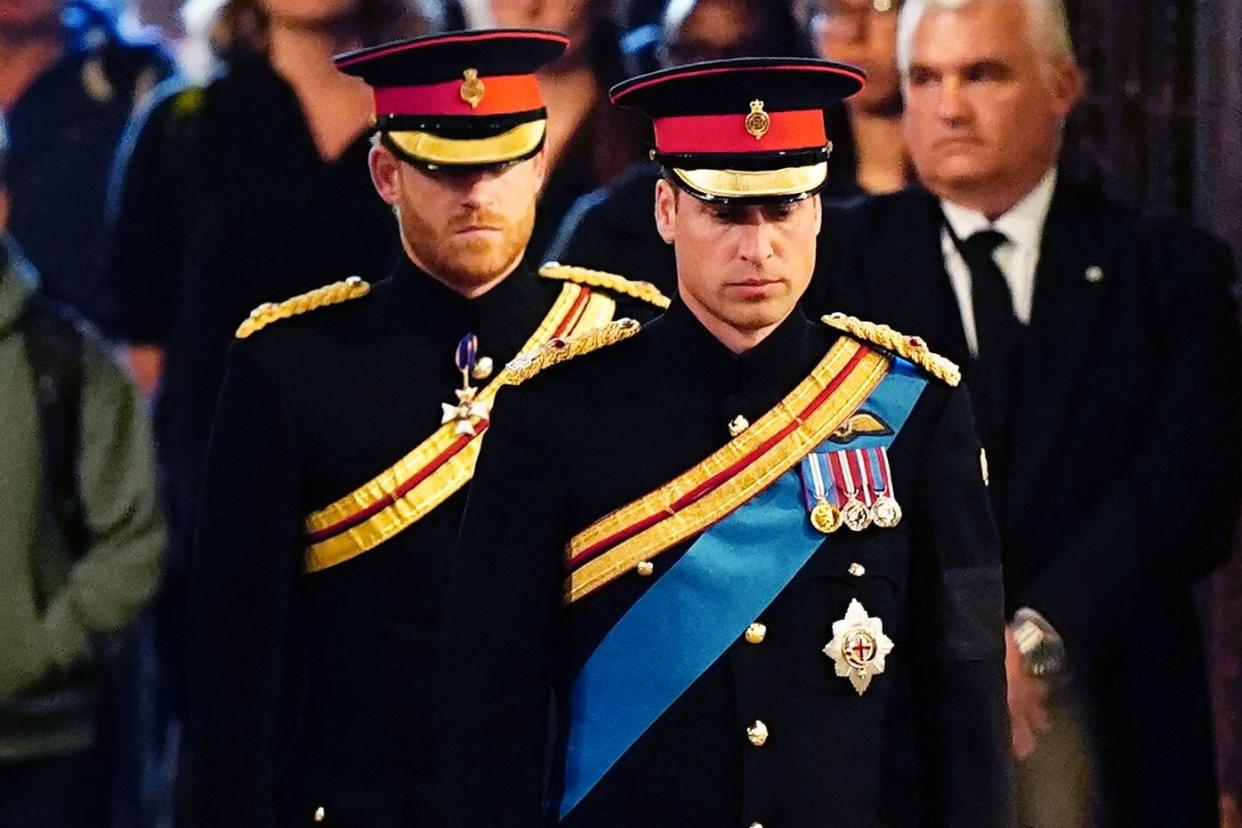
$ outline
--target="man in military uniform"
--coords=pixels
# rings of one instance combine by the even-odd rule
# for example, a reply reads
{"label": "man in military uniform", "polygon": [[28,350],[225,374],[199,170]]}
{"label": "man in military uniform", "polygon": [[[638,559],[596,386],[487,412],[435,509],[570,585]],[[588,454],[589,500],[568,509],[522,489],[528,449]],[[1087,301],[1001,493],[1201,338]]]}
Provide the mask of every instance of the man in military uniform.
{"label": "man in military uniform", "polygon": [[679,297],[664,316],[644,328],[623,321],[517,361],[512,379],[526,385],[503,397],[471,490],[444,627],[438,771],[443,781],[448,825],[533,827],[553,818],[572,828],[746,826],[1005,825],[1010,819],[1000,556],[967,395],[953,366],[916,338],[841,315],[811,323],[796,307],[813,271],[828,153],[821,109],[861,88],[860,72],[828,61],[764,58],[695,64],[632,79],[613,89],[613,100],[651,115],[663,176],[654,194],[657,224],[677,255]]}
{"label": "man in military uniform", "polygon": [[566,38],[546,32],[481,31],[410,40],[340,56],[338,66],[375,87],[378,135],[369,160],[375,187],[396,214],[406,256],[391,277],[372,286],[355,277],[257,310],[239,328],[214,428],[191,576],[190,714],[194,824],[241,826],[302,825],[387,826],[432,825],[430,734],[436,646],[455,533],[493,398],[506,379],[504,365],[522,351],[625,315],[653,316],[668,303],[652,287],[606,274],[551,266],[537,275],[521,268],[544,168],[545,110],[534,71],[564,51]]}

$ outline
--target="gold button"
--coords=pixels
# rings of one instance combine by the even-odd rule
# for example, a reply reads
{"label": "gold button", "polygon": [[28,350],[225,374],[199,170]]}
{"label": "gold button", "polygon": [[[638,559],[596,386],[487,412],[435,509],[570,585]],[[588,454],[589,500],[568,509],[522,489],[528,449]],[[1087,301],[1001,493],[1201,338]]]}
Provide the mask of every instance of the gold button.
{"label": "gold button", "polygon": [[745,633],[745,640],[751,644],[759,644],[763,642],[765,638],[767,629],[765,624],[756,622],[749,625]]}
{"label": "gold button", "polygon": [[653,574],[654,570],[654,565],[649,561],[641,561],[636,566],[637,574],[643,577],[647,577]]}
{"label": "gold button", "polygon": [[748,739],[753,746],[761,747],[766,743],[769,734],[766,724],[760,720],[756,720],[746,731]]}
{"label": "gold button", "polygon": [[322,806],[320,806],[315,809],[313,820],[317,823],[323,823],[326,817],[326,809]]}
{"label": "gold button", "polygon": [[737,437],[748,428],[750,424],[745,417],[738,415],[728,422],[728,430],[731,437]]}
{"label": "gold button", "polygon": [[849,565],[847,570],[849,574],[855,577],[860,577],[865,574],[866,570],[864,566],[858,562],[854,562]]}

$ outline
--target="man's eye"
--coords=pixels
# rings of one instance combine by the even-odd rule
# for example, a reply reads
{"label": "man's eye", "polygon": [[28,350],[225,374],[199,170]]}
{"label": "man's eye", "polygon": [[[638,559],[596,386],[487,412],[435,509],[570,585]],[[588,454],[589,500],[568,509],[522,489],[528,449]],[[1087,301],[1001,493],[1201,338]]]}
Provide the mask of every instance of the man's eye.
{"label": "man's eye", "polygon": [[916,67],[911,69],[908,78],[910,86],[925,86],[929,84],[933,81],[933,73]]}
{"label": "man's eye", "polygon": [[994,63],[985,63],[969,67],[963,75],[968,82],[997,82],[1005,79],[1008,75],[1008,69],[1002,65]]}

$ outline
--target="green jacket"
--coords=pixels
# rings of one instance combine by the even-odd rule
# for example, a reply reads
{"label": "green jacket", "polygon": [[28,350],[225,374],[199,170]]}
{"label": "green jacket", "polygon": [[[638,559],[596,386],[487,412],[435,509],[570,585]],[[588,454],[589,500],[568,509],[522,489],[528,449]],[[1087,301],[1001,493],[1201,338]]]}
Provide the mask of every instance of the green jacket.
{"label": "green jacket", "polygon": [[[145,404],[98,340],[88,335],[83,341],[78,488],[91,542],[85,553],[76,557],[58,540],[38,531],[41,484],[38,408],[19,320],[26,298],[36,289],[37,279],[10,239],[0,236],[5,261],[0,277],[0,762],[80,751],[93,743],[101,711],[97,695],[103,670],[98,643],[125,628],[157,587],[166,531],[157,501],[152,441]],[[39,589],[50,598],[41,612],[36,596]],[[38,583],[36,560],[44,563],[42,582]]]}

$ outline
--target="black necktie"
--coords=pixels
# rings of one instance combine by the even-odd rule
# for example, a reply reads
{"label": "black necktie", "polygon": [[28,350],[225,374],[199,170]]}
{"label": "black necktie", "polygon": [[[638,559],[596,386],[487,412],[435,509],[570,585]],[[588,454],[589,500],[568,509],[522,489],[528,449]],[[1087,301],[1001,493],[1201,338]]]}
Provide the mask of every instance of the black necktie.
{"label": "black necktie", "polygon": [[1016,352],[1023,327],[1014,313],[1011,293],[1003,273],[994,258],[995,249],[1009,240],[997,230],[983,230],[963,240],[953,239],[971,274],[971,295],[977,338],[977,351],[972,392],[977,397],[975,408],[980,421],[981,434],[988,449],[1002,463],[1007,444],[1008,422],[1016,362]]}

